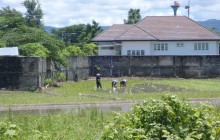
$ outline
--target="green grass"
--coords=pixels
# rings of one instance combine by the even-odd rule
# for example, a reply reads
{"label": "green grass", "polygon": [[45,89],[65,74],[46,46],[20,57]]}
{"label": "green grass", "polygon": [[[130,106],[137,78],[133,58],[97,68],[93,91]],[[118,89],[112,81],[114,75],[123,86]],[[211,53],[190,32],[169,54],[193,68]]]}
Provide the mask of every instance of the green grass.
{"label": "green grass", "polygon": [[[91,102],[95,102],[130,101],[137,101],[142,100],[145,98],[159,98],[163,95],[169,93],[177,94],[181,98],[216,98],[220,97],[220,89],[219,82],[220,84],[220,79],[195,79],[167,78],[138,78],[132,77],[134,78],[128,78],[128,84],[126,89],[128,93],[113,93],[111,86],[111,78],[103,78],[102,81],[103,90],[96,90],[95,80],[93,79],[77,82],[67,82],[61,83],[62,87],[57,88],[47,89],[47,93],[33,92],[9,91],[0,91],[0,105],[23,104],[29,104],[52,103],[68,103]],[[140,88],[135,91],[133,89],[140,85],[149,86],[145,90]],[[151,90],[154,89],[154,91],[147,91],[150,86]],[[173,88],[177,91],[168,90]],[[124,78],[118,78],[119,80]]]}
{"label": "green grass", "polygon": [[[9,113],[9,115],[4,116],[0,116],[0,126],[1,126],[1,122],[10,122],[16,125],[19,130],[17,136],[19,140],[29,140],[27,139],[36,140],[44,139],[47,140],[88,140],[99,139],[101,135],[102,130],[103,130],[105,125],[110,122],[113,121],[114,113],[110,112],[106,112],[104,113],[97,109],[79,109],[77,113],[67,113],[36,115],[26,115],[28,114],[13,115],[13,113]],[[7,127],[0,127],[2,130],[6,129]],[[1,140],[1,135],[0,138]],[[9,138],[4,138],[7,139]]]}

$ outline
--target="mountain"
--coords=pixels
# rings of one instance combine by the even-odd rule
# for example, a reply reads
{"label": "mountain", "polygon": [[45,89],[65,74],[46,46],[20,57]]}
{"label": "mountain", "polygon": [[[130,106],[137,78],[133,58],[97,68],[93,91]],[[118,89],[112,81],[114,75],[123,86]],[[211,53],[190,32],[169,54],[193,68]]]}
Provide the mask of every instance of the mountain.
{"label": "mountain", "polygon": [[44,29],[47,33],[51,34],[51,31],[54,29],[58,29],[60,28],[49,26],[44,26]]}
{"label": "mountain", "polygon": [[[209,29],[212,27],[213,27],[217,28],[215,30],[216,32],[220,32],[220,20],[214,19],[208,19],[210,20],[202,21],[197,21],[197,23],[198,23],[205,27]],[[52,29],[60,29],[60,28],[49,26],[44,26],[44,28],[46,32],[51,33]],[[102,29],[105,30],[109,28],[111,26],[101,26]]]}
{"label": "mountain", "polygon": [[220,32],[220,20],[214,19],[208,19],[210,20],[202,21],[197,21],[198,23],[204,26],[205,26],[205,27],[210,29],[211,27],[215,27],[216,29],[215,30],[216,32]]}
{"label": "mountain", "polygon": [[[51,32],[53,29],[58,30],[56,29],[60,29],[60,28],[49,26],[44,26],[44,30],[48,33],[51,34]],[[101,26],[102,29],[105,30],[109,28],[111,26]],[[61,26],[61,28],[62,28],[62,27]]]}

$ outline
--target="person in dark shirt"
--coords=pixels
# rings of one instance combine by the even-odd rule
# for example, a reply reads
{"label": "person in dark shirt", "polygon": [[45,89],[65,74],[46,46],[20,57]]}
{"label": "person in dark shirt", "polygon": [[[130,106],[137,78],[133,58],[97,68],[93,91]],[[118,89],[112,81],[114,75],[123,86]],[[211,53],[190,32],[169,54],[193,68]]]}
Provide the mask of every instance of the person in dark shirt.
{"label": "person in dark shirt", "polygon": [[102,89],[101,80],[101,74],[97,73],[96,76],[96,81],[97,89]]}

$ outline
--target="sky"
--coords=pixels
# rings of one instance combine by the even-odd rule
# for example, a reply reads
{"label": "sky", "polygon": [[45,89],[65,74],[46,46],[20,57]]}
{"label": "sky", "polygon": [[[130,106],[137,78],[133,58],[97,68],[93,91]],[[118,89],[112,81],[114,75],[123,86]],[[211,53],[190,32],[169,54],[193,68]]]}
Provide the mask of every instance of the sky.
{"label": "sky", "polygon": [[[110,26],[113,24],[123,24],[123,20],[127,18],[129,9],[131,8],[136,9],[140,9],[140,11],[142,18],[149,16],[173,16],[173,11],[170,6],[175,2],[172,0],[39,0],[40,5],[42,10],[43,10],[44,16],[42,20],[43,24],[47,26],[60,27],[68,26],[76,24],[81,24],[81,23],[85,24],[90,23],[94,20],[100,24],[98,25],[105,26]],[[220,0],[191,0],[190,3],[190,18],[196,21],[204,21],[210,19],[220,19]],[[20,12],[25,13],[26,11],[25,7],[21,3],[25,0],[0,0],[0,8],[10,6],[10,8],[14,8]],[[188,16],[187,11],[185,7],[189,2],[188,0],[176,0],[179,2],[180,6],[177,12],[177,16]]]}

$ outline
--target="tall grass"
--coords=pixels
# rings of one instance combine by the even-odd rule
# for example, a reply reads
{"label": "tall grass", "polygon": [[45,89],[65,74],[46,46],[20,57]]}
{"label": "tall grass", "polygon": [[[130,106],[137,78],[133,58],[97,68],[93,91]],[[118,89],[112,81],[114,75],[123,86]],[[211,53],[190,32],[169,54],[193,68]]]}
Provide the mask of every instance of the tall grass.
{"label": "tall grass", "polygon": [[16,125],[19,129],[18,138],[22,140],[26,140],[30,139],[34,140],[43,139],[48,140],[46,139],[57,140],[87,140],[98,139],[100,136],[105,124],[111,122],[113,119],[114,113],[107,112],[103,113],[103,112],[95,108],[91,109],[79,109],[77,113],[69,113],[55,114],[33,115],[17,115],[15,116],[12,114],[5,116],[0,116],[0,123],[3,122],[11,122],[11,123]]}

